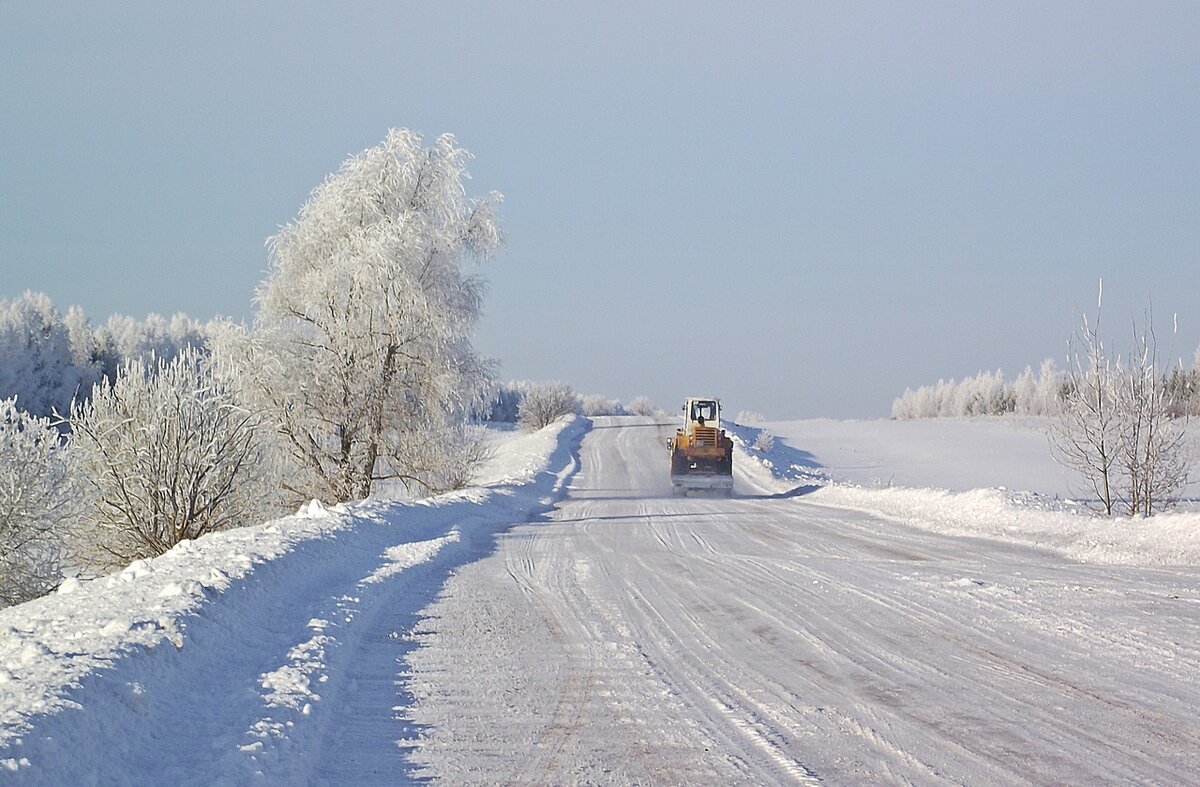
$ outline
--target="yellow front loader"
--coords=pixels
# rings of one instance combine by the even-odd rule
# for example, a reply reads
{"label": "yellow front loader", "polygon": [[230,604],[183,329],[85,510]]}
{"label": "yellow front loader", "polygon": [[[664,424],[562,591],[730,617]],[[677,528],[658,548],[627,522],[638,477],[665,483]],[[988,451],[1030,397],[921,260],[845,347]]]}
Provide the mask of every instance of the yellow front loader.
{"label": "yellow front loader", "polygon": [[720,427],[720,401],[712,398],[687,398],[683,406],[684,419],[674,438],[668,441],[671,457],[671,477],[673,493],[684,494],[692,490],[715,490],[728,496],[732,494],[733,484],[732,470],[733,442]]}

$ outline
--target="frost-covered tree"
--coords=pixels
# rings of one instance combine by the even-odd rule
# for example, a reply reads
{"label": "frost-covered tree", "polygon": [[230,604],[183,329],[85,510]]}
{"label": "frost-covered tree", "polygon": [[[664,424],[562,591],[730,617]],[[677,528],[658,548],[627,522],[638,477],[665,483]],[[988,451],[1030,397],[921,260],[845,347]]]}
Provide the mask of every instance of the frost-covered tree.
{"label": "frost-covered tree", "polygon": [[1172,370],[1166,381],[1170,402],[1170,417],[1200,416],[1200,349],[1197,349],[1193,363],[1192,368],[1184,368],[1182,364]]}
{"label": "frost-covered tree", "polygon": [[908,389],[893,402],[892,417],[898,420],[944,417],[966,417],[1015,413],[1022,415],[1051,415],[1057,412],[1063,379],[1050,359],[1043,363],[1038,377],[1029,366],[1012,382],[1006,381],[1002,369],[995,372],[984,371],[962,380],[940,380],[934,385]]}
{"label": "frost-covered tree", "polygon": [[69,412],[72,398],[87,398],[94,384],[103,378],[114,379],[122,363],[132,360],[156,358],[169,361],[184,347],[204,346],[206,326],[178,313],[168,320],[152,313],[143,321],[115,314],[101,327],[93,328],[81,308],[72,305],[63,317],[54,306],[49,297],[42,293],[27,292],[10,302],[0,300],[0,396],[19,396],[24,409],[38,416]]}
{"label": "frost-covered tree", "polygon": [[17,407],[17,400],[11,398],[0,401],[0,606],[20,603],[42,595],[52,589],[60,578],[64,525],[71,515],[76,497],[59,433],[48,419],[31,416]]}
{"label": "frost-covered tree", "polygon": [[619,400],[597,394],[582,397],[582,414],[589,417],[598,416],[615,416],[628,414],[626,409]]}
{"label": "frost-covered tree", "polygon": [[1182,424],[1170,418],[1174,405],[1172,388],[1158,361],[1157,348],[1149,315],[1144,332],[1135,336],[1134,347],[1126,361],[1110,356],[1101,339],[1098,316],[1093,324],[1084,317],[1081,328],[1071,342],[1067,378],[1062,390],[1060,414],[1052,421],[1051,437],[1056,459],[1081,474],[1097,496],[1099,508],[1109,516],[1119,507],[1128,514],[1149,516],[1171,504],[1174,495],[1187,482],[1191,453]]}
{"label": "frost-covered tree", "polygon": [[[207,343],[207,326],[181,313],[174,314],[169,319],[152,312],[142,321],[125,315],[112,315],[96,333],[96,342],[121,364],[132,361],[153,359],[169,361],[187,347],[203,348]],[[115,377],[115,370],[110,370],[109,377]]]}
{"label": "frost-covered tree", "polygon": [[38,416],[50,416],[55,409],[65,412],[80,383],[80,376],[73,359],[72,341],[62,317],[46,294],[27,291],[11,301],[0,300],[0,396],[18,397],[24,410]]}
{"label": "frost-covered tree", "polygon": [[1085,319],[1070,345],[1067,374],[1063,395],[1063,406],[1059,416],[1052,422],[1051,443],[1056,460],[1081,474],[1095,495],[1103,512],[1110,516],[1117,501],[1116,466],[1121,436],[1121,423],[1117,399],[1117,370],[1114,363],[1107,355],[1097,326]]}
{"label": "frost-covered tree", "polygon": [[526,391],[520,404],[518,421],[521,426],[528,429],[539,429],[548,425],[564,415],[579,413],[582,407],[581,397],[569,384],[559,381],[532,384]]}
{"label": "frost-covered tree", "polygon": [[1129,361],[1115,379],[1116,388],[1114,398],[1121,421],[1121,438],[1117,455],[1122,484],[1119,497],[1128,515],[1150,516],[1171,504],[1172,498],[1187,481],[1190,457],[1185,433],[1180,422],[1169,417],[1175,408],[1177,392],[1172,390],[1158,362],[1158,352],[1151,319],[1148,313],[1145,330],[1136,339]]}
{"label": "frost-covered tree", "polygon": [[657,416],[661,413],[660,409],[655,405],[649,397],[645,396],[637,396],[629,404],[627,408],[630,413],[637,415],[651,417]]}
{"label": "frost-covered tree", "polygon": [[239,404],[233,388],[215,372],[210,356],[189,346],[169,362],[135,360],[123,367],[115,383],[102,378],[87,401],[76,401],[71,413],[71,454],[89,489],[87,523],[76,535],[79,554],[93,568],[113,568],[135,559],[159,555],[185,539],[256,522],[277,512],[274,502],[278,485],[268,450],[271,433],[262,416]]}
{"label": "frost-covered tree", "polygon": [[514,423],[518,420],[520,402],[529,384],[524,382],[512,381],[496,384],[487,398],[487,402],[481,409],[481,420],[499,423]]}
{"label": "frost-covered tree", "polygon": [[416,489],[437,489],[446,464],[464,460],[460,452],[439,450],[455,444],[468,417],[483,405],[490,387],[489,365],[474,352],[470,340],[483,296],[482,280],[464,270],[465,261],[488,258],[502,240],[494,213],[499,194],[471,200],[464,192],[469,154],[446,134],[426,148],[416,132],[392,129],[382,143],[351,158],[314,191],[295,219],[270,240],[270,273],[257,292],[258,310],[253,331],[226,330],[215,340],[216,349],[244,371],[239,382],[248,399],[275,419],[294,468],[286,484],[298,497],[341,501],[369,496],[373,481],[398,480]]}

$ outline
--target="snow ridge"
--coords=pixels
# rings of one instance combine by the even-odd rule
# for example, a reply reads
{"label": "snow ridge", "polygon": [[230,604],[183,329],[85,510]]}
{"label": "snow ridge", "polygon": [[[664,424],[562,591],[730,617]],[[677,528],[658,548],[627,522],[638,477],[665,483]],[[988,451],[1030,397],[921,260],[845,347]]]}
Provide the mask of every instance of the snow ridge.
{"label": "snow ridge", "polygon": [[[419,502],[372,501],[328,507],[314,500],[292,516],[183,543],[157,559],[137,561],[119,573],[92,581],[65,581],[55,594],[0,611],[0,764],[30,783],[86,782],[108,763],[121,761],[130,771],[112,778],[161,783],[236,783],[258,773],[276,779],[307,781],[324,767],[320,749],[334,721],[327,694],[354,691],[338,652],[382,640],[393,677],[372,699],[395,722],[395,707],[403,702],[394,684],[395,663],[412,645],[407,628],[456,566],[487,553],[498,530],[541,511],[557,500],[577,464],[577,446],[590,421],[571,417],[536,433],[508,433],[474,487]],[[397,748],[394,762],[383,763],[392,774],[403,765]],[[188,718],[200,707],[208,718]]]}

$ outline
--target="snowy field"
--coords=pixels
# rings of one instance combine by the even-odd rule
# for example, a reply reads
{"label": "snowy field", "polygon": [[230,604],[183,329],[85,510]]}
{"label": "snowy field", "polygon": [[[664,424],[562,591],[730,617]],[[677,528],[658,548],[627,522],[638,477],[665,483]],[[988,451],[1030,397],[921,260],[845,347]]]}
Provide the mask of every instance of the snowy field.
{"label": "snowy field", "polygon": [[[1107,518],[1092,516],[1084,480],[1053,460],[1045,419],[996,417],[972,419],[890,420],[841,421],[822,419],[766,423],[733,427],[744,445],[752,445],[759,430],[765,429],[777,438],[771,453],[749,452],[783,485],[814,484],[823,487],[814,499],[826,504],[893,517],[911,525],[950,534],[990,537],[1055,549],[1078,561],[1200,565],[1200,467],[1195,470],[1176,510],[1150,519]],[[1200,427],[1189,430],[1194,444],[1200,447]]]}
{"label": "snowy field", "polygon": [[[416,504],[375,501],[331,509],[314,502],[292,517],[202,539],[98,581],[69,581],[54,595],[0,612],[0,781],[22,784],[571,783],[1200,784],[1200,649],[1200,515],[1182,512],[1144,520],[1108,520],[1083,513],[1066,474],[1050,461],[1040,426],[1016,421],[798,421],[735,428],[741,442],[734,499],[671,498],[663,444],[672,426],[640,417],[566,421],[536,434],[495,432],[496,453],[476,487]],[[745,449],[763,425],[778,437],[768,455]]]}

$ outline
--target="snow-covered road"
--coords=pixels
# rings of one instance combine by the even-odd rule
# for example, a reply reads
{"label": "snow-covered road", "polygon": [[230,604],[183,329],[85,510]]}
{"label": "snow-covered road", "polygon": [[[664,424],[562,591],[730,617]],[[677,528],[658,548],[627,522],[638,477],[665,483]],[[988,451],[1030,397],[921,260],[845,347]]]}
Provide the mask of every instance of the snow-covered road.
{"label": "snow-covered road", "polygon": [[671,498],[665,472],[666,426],[628,419],[598,419],[581,444],[581,465],[567,497],[548,517],[502,533],[494,553],[457,571],[416,629],[420,647],[407,653],[410,733],[405,745],[417,777],[442,777],[449,783],[664,783],[1187,784],[1200,782],[1200,574],[1196,570],[1084,565],[1047,551],[990,541],[938,535],[859,512],[831,509],[742,472],[736,499]]}

